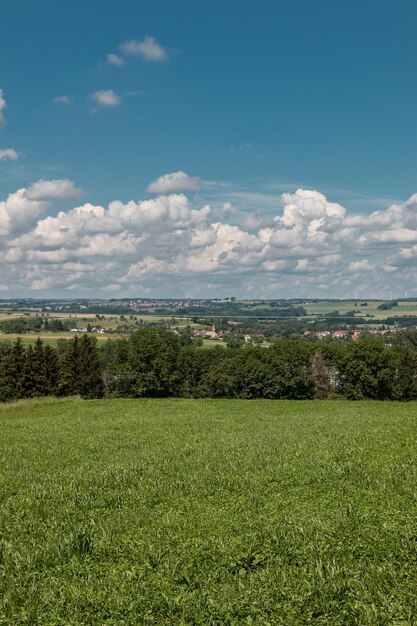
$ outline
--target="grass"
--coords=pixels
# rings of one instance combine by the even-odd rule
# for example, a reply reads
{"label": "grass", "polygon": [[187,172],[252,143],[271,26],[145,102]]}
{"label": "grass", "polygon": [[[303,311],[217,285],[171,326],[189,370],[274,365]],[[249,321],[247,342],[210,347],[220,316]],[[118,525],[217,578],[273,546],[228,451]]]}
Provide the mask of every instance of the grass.
{"label": "grass", "polygon": [[[25,334],[21,335],[15,334],[0,334],[0,343],[9,342],[14,343],[19,336],[24,345],[34,345],[39,337],[44,343],[56,348],[59,339],[71,340],[76,334],[79,338],[85,333],[71,333],[59,332],[55,333],[51,332],[42,332],[35,334]],[[122,337],[116,334],[110,335],[101,335],[95,333],[89,335],[94,337],[99,341],[104,341],[109,339]]]}
{"label": "grass", "polygon": [[417,620],[416,578],[417,574],[417,467],[416,404],[364,402],[314,402],[150,400],[83,401],[74,399],[16,403],[0,408],[0,624],[85,625],[267,624],[280,625],[407,625]]}
{"label": "grass", "polygon": [[38,337],[40,337],[44,343],[56,348],[57,346],[58,339],[52,335],[41,334],[35,335],[24,335],[9,334],[5,335],[0,335],[0,343],[14,343],[19,336],[22,342],[26,346],[35,344]]}
{"label": "grass", "polygon": [[226,342],[222,340],[212,339],[204,339],[202,340],[203,342],[202,347],[205,348],[211,348],[217,346],[227,347],[227,346]]}
{"label": "grass", "polygon": [[343,316],[349,311],[355,311],[357,316],[363,317],[368,314],[374,316],[376,320],[381,320],[395,316],[404,316],[408,315],[417,316],[417,302],[408,302],[410,301],[399,302],[397,307],[387,310],[378,310],[378,306],[384,301],[368,301],[368,306],[364,307],[360,306],[361,301],[357,301],[359,306],[354,306],[355,300],[349,301],[327,301],[312,303],[305,303],[303,306],[309,315],[323,315],[337,310]]}

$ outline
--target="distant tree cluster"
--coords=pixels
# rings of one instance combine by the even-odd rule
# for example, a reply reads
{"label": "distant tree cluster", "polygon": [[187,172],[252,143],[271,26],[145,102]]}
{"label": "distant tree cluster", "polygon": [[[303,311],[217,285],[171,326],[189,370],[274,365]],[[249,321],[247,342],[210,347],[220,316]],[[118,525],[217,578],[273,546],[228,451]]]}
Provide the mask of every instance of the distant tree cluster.
{"label": "distant tree cluster", "polygon": [[377,307],[379,311],[380,310],[384,311],[385,310],[389,310],[393,308],[398,307],[398,301],[387,301],[382,303]]}
{"label": "distant tree cluster", "polygon": [[0,332],[7,334],[16,334],[39,333],[43,331],[56,332],[68,331],[71,327],[71,320],[49,319],[47,317],[37,316],[23,316],[21,317],[11,318],[0,321]]}
{"label": "distant tree cluster", "polygon": [[144,328],[124,338],[108,340],[99,349],[94,338],[87,335],[60,342],[58,350],[44,344],[39,338],[33,346],[25,347],[19,338],[14,344],[0,343],[0,402],[51,395],[56,396],[79,395],[84,398],[119,397],[133,398],[152,397],[306,399],[336,397],[359,400],[364,399],[395,400],[407,401],[417,399],[417,331],[405,331],[399,334],[394,345],[385,345],[381,339],[365,338],[355,342],[317,345],[307,341],[283,339],[274,342],[269,348],[248,344],[236,347],[200,349],[167,330]]}
{"label": "distant tree cluster", "polygon": [[235,317],[242,319],[266,319],[295,318],[307,315],[304,306],[294,304],[274,302],[268,303],[262,302],[248,303],[236,302],[232,299],[229,301],[216,302],[212,301],[207,301],[205,305],[194,305],[178,307],[174,306],[168,307],[156,307],[154,311],[156,315],[163,315],[202,316],[209,315]]}

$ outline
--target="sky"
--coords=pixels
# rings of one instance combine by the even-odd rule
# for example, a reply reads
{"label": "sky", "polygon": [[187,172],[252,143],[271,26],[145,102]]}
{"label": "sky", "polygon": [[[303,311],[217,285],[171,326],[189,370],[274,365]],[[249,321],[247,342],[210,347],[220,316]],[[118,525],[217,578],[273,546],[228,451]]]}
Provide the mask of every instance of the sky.
{"label": "sky", "polygon": [[113,297],[364,298],[417,297],[417,80],[417,3],[413,0],[217,0],[206,3],[187,0],[112,0],[3,0],[1,8],[0,67],[0,297]]}

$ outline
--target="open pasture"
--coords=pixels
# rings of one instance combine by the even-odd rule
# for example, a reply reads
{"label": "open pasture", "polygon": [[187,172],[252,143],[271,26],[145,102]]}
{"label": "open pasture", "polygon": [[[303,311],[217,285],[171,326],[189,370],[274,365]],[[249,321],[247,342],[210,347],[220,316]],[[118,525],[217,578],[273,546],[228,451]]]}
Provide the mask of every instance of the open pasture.
{"label": "open pasture", "polygon": [[68,399],[17,403],[0,407],[0,624],[166,625],[183,624],[376,625],[413,624],[417,617],[417,473],[416,404],[365,402],[325,402],[164,400],[84,401]]}
{"label": "open pasture", "polygon": [[[80,337],[85,333],[58,332],[60,333],[45,332],[41,332],[36,334],[26,334],[22,335],[14,334],[0,334],[0,342],[15,342],[19,336],[22,341],[22,343],[26,345],[30,344],[33,345],[39,337],[45,343],[56,348],[58,339],[70,339],[76,336]],[[94,334],[98,341],[103,341],[114,337],[118,337],[118,335],[106,335]]]}
{"label": "open pasture", "polygon": [[[384,319],[388,317],[409,315],[413,316],[417,316],[417,302],[399,302],[397,306],[387,310],[379,310],[378,306],[382,304],[383,300],[377,301],[344,300],[342,301],[327,301],[302,304],[306,310],[308,315],[321,315],[328,314],[334,311],[338,311],[341,316],[345,315],[350,311],[355,311],[357,316],[373,315],[377,319]],[[367,306],[361,306],[362,302],[367,302]],[[354,305],[357,301],[357,306]]]}

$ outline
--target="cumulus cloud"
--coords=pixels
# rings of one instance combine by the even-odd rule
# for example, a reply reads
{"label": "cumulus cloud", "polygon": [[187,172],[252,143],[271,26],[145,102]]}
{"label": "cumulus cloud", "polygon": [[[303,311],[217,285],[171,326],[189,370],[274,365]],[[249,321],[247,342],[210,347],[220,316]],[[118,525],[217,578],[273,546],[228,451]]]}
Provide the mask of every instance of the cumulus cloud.
{"label": "cumulus cloud", "polygon": [[370,263],[367,259],[357,261],[353,261],[349,263],[349,270],[355,272],[367,272],[374,269],[375,265]]}
{"label": "cumulus cloud", "polygon": [[107,90],[99,90],[93,93],[91,97],[96,102],[102,106],[114,107],[121,104],[121,97],[117,94],[111,89]]}
{"label": "cumulus cloud", "polygon": [[4,127],[6,123],[3,111],[6,107],[6,102],[4,96],[3,90],[1,88],[0,90],[0,129]]}
{"label": "cumulus cloud", "polygon": [[[260,218],[254,206],[252,228],[226,201],[210,206],[196,196],[192,200],[183,193],[170,192],[178,183],[176,173],[158,178],[157,197],[146,200],[112,201],[106,207],[88,202],[47,216],[54,199],[73,197],[81,191],[69,180],[39,181],[10,195],[0,203],[0,260],[8,281],[23,293],[28,289],[48,292],[82,290],[106,293],[107,285],[121,286],[123,293],[179,296],[190,293],[201,296],[233,293],[264,297],[316,297],[321,291],[328,296],[350,297],[356,292],[380,296],[391,290],[417,289],[417,245],[416,196],[369,215],[348,214],[345,208],[317,191],[302,189],[276,196],[276,208]],[[181,172],[182,186],[191,177]]]}
{"label": "cumulus cloud", "polygon": [[165,194],[173,193],[183,191],[191,191],[200,189],[202,185],[202,181],[197,177],[190,176],[181,170],[176,172],[170,173],[161,176],[149,184],[147,191],[152,193]]}
{"label": "cumulus cloud", "polygon": [[13,234],[17,234],[29,229],[35,224],[37,220],[49,207],[52,200],[62,198],[69,198],[79,194],[81,190],[75,187],[73,183],[67,179],[61,180],[47,180],[43,179],[34,183],[28,188],[22,188],[13,193],[9,194],[6,200],[0,202],[0,237],[7,237]]}
{"label": "cumulus cloud", "polygon": [[120,56],[110,53],[112,54],[108,54],[106,58],[107,63],[111,65],[120,66],[124,65],[124,61]]}
{"label": "cumulus cloud", "polygon": [[143,41],[132,40],[124,43],[119,47],[122,53],[128,56],[140,56],[148,61],[157,62],[165,61],[169,58],[166,49],[159,44],[153,36],[146,36]]}
{"label": "cumulus cloud", "polygon": [[78,196],[82,193],[82,189],[75,187],[74,183],[67,179],[59,179],[51,180],[41,179],[30,186],[25,193],[27,198],[31,200],[51,200],[59,198],[69,198]]}
{"label": "cumulus cloud", "polygon": [[27,190],[23,188],[9,195],[6,200],[0,202],[0,237],[6,237],[14,233],[17,233],[33,226],[37,219],[47,208],[47,203],[29,199],[27,196]]}
{"label": "cumulus cloud", "polygon": [[10,148],[6,149],[0,149],[0,161],[8,160],[17,160],[19,156],[19,154],[13,149]]}

